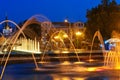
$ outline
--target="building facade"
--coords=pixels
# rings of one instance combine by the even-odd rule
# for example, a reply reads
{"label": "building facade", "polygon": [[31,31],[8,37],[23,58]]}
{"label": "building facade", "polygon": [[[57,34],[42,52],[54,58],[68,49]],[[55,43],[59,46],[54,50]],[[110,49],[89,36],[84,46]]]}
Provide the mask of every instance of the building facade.
{"label": "building facade", "polygon": [[[71,44],[73,43],[74,47],[75,48],[79,48],[79,49],[85,46],[82,46],[82,41],[84,40],[85,36],[85,32],[86,28],[84,27],[84,23],[82,22],[69,23],[67,22],[53,22],[53,24],[56,29],[56,31],[60,31],[65,34],[61,34],[63,35],[63,38],[60,34],[59,32],[59,34],[60,38],[64,40],[65,46],[68,48],[72,47],[73,48]],[[69,40],[68,40],[64,38],[66,34],[67,37],[68,35]],[[63,43],[59,43],[57,44],[61,44]],[[71,40],[72,43],[70,43]],[[59,46],[60,48],[60,45]]]}

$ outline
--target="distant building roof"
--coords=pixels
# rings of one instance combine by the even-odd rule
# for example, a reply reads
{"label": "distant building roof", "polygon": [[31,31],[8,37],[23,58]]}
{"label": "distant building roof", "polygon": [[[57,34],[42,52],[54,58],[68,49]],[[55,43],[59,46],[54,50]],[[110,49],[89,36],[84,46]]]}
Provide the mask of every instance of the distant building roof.
{"label": "distant building roof", "polygon": [[69,26],[73,26],[73,23],[61,22],[52,22],[52,24],[56,27],[64,27],[67,26],[65,27]]}

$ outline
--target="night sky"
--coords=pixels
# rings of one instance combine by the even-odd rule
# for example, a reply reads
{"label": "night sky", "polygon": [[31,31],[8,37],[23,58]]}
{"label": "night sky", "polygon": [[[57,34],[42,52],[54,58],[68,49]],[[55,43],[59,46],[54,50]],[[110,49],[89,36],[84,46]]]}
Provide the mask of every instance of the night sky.
{"label": "night sky", "polygon": [[[27,19],[34,15],[39,14],[46,16],[47,18],[53,22],[60,22],[65,21],[63,20],[67,17],[70,22],[74,22],[79,21],[85,22],[86,20],[86,13],[87,9],[90,9],[97,6],[97,5],[101,3],[101,0],[0,0],[0,22],[5,19],[5,18],[6,13],[8,15],[8,19],[15,21],[17,23],[18,23]],[[118,4],[120,4],[120,0],[116,0]]]}

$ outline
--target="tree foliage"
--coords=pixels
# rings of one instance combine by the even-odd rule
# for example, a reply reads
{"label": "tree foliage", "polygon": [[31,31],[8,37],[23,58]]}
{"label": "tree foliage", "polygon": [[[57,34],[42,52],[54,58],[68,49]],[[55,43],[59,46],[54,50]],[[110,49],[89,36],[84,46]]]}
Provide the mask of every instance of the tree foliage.
{"label": "tree foliage", "polygon": [[100,30],[101,33],[104,39],[107,39],[111,37],[111,34],[113,30],[120,31],[120,22],[119,24],[120,20],[120,7],[116,2],[115,0],[109,1],[111,0],[102,0],[102,3],[96,7],[91,9],[92,10],[88,10],[87,12],[87,16],[86,16],[88,20],[87,20],[86,24],[87,30],[89,33],[90,35],[91,33],[93,37],[93,34],[96,32],[94,31]]}

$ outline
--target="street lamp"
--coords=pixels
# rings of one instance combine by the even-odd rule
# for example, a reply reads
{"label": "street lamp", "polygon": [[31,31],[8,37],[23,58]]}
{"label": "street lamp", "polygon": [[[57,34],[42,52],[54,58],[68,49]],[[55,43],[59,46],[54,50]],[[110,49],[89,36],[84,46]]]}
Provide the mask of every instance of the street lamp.
{"label": "street lamp", "polygon": [[65,19],[64,22],[68,23],[68,21],[69,20]]}
{"label": "street lamp", "polygon": [[64,38],[68,38],[68,35],[66,34],[63,35]]}
{"label": "street lamp", "polygon": [[64,22],[67,23],[68,23],[68,36],[69,34],[71,41],[72,39],[72,35],[71,24],[68,20],[69,19],[65,19]]}
{"label": "street lamp", "polygon": [[81,34],[83,33],[79,31],[75,33],[77,38],[77,45],[76,43],[77,47],[78,49],[78,40],[79,36],[83,35]]}
{"label": "street lamp", "polygon": [[79,31],[75,33],[77,37],[78,36],[83,35],[81,34],[83,33]]}
{"label": "street lamp", "polygon": [[[68,24],[68,32],[67,30],[68,35],[66,37],[70,36],[69,37],[69,38],[72,42],[72,34],[71,23],[67,20],[69,19],[65,19],[64,22]],[[68,42],[68,48],[71,48],[71,44],[70,46]]]}

